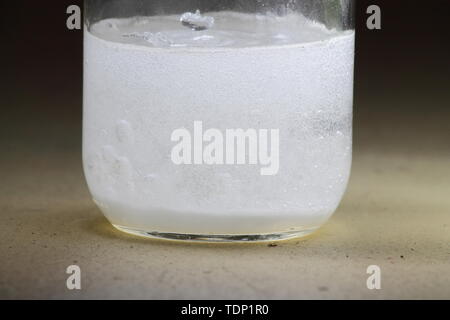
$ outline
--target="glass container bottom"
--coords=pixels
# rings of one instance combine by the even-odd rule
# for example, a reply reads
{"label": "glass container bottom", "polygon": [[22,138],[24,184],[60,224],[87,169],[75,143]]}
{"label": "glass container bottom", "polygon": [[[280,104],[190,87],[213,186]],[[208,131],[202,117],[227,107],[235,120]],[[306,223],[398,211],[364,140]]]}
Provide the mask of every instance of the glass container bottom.
{"label": "glass container bottom", "polygon": [[266,234],[192,234],[170,233],[151,231],[133,229],[113,224],[115,228],[123,232],[134,235],[148,238],[157,239],[177,241],[206,242],[227,243],[242,242],[246,243],[259,242],[270,242],[286,240],[303,237],[308,235],[316,231],[318,227],[292,231]]}

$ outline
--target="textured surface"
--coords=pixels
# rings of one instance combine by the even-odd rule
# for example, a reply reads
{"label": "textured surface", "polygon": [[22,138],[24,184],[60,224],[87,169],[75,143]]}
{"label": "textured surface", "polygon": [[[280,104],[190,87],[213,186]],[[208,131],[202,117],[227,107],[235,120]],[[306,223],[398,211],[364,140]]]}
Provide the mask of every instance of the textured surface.
{"label": "textured surface", "polygon": [[[13,138],[1,140],[6,152],[1,156],[0,216],[0,298],[295,298],[450,298],[450,202],[448,133],[443,134],[444,122],[438,115],[412,117],[402,126],[402,114],[391,113],[382,127],[378,125],[384,117],[362,113],[357,115],[354,165],[349,189],[337,213],[320,231],[308,238],[280,243],[275,248],[267,245],[213,245],[181,244],[147,240],[120,233],[111,227],[91,201],[82,174],[79,146],[79,126],[68,119],[50,123],[45,129],[34,130],[27,121],[45,121],[38,116],[32,120],[23,120],[23,126],[17,126]],[[65,289],[65,267],[77,263],[82,269],[82,290],[76,292]],[[369,291],[366,287],[366,268],[373,263],[382,268],[382,291]],[[422,134],[416,136],[407,129],[412,122]],[[5,132],[13,133],[12,128],[4,127]]]}

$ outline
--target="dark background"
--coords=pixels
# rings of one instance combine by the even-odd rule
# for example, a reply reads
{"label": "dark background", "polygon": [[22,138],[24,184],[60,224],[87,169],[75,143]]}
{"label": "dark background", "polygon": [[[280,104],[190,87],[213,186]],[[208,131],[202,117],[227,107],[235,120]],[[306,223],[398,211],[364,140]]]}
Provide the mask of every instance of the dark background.
{"label": "dark background", "polygon": [[[448,18],[450,11],[450,0],[432,0],[427,2],[397,1],[375,1],[357,0],[357,40],[355,74],[355,152],[376,146],[398,152],[448,152],[450,135],[449,123],[450,71],[450,29]],[[2,38],[1,55],[2,124],[0,128],[0,143],[3,150],[22,148],[60,149],[80,150],[81,144],[82,92],[82,30],[69,31],[66,27],[66,7],[71,4],[82,5],[82,1],[43,1],[17,0],[1,2],[1,34]],[[378,4],[382,10],[382,30],[370,31],[365,26],[367,15],[365,11],[370,4]]]}

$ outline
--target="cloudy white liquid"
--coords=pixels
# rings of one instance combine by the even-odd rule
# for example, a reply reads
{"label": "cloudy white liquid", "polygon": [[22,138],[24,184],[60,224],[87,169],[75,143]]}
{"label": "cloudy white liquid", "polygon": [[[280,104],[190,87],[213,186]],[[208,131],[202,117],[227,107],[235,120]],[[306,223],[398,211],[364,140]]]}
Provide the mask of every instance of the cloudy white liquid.
{"label": "cloudy white liquid", "polygon": [[[258,16],[226,12],[207,15],[214,18],[214,26],[202,31],[195,31],[181,24],[178,16],[104,20],[90,26],[85,35],[83,159],[88,185],[95,200],[110,221],[116,225],[136,230],[196,234],[255,234],[284,232],[318,227],[334,212],[344,192],[350,171],[351,151],[354,32],[331,30],[297,15],[282,17]],[[193,129],[194,121],[202,121],[204,127],[222,130],[237,128],[280,129],[279,172],[273,176],[260,176],[258,165],[175,165],[171,160],[171,151],[175,143],[171,141],[171,133],[178,128]]]}

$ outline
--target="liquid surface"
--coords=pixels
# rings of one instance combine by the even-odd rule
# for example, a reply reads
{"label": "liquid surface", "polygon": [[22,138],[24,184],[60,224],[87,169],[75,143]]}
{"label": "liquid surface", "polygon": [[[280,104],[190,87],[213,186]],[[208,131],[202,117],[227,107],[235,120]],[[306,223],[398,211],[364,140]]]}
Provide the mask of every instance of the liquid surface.
{"label": "liquid surface", "polygon": [[[281,22],[273,17],[258,17],[232,13],[214,15],[214,25],[203,31],[194,29],[212,21],[193,21],[183,24],[179,17],[137,18],[122,20],[106,20],[92,26],[85,36],[83,159],[88,185],[99,206],[113,224],[139,230],[182,233],[255,234],[307,229],[321,225],[336,208],[344,192],[350,172],[351,157],[354,33],[333,31],[300,17],[287,17]],[[279,172],[273,176],[260,176],[260,166],[246,165],[175,165],[171,160],[171,135],[175,129],[186,128],[192,132],[194,121],[202,121],[205,129],[214,128],[223,131],[236,128],[280,129]],[[130,35],[146,33],[159,34],[165,44]],[[304,28],[286,28],[293,21]],[[258,19],[268,19],[259,28]]]}
{"label": "liquid surface", "polygon": [[94,34],[104,39],[115,42],[134,44],[152,47],[197,47],[201,48],[216,47],[251,47],[258,46],[295,44],[326,40],[344,33],[333,30],[329,30],[323,25],[307,19],[303,16],[297,14],[293,14],[282,17],[267,15],[254,15],[232,12],[207,13],[203,15],[198,11],[194,13],[188,12],[182,15],[143,17],[138,17],[127,19],[109,19],[103,20],[91,26],[90,31]]}

